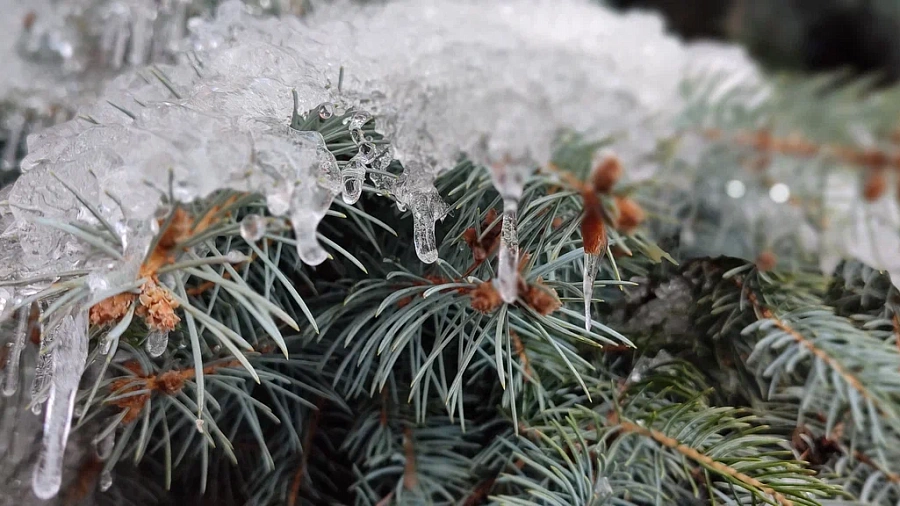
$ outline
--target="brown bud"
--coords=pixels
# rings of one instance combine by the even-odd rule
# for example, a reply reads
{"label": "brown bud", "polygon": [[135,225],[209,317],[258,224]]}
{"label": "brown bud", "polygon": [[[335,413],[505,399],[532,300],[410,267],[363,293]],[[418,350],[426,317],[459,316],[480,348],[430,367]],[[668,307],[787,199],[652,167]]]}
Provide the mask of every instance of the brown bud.
{"label": "brown bud", "polygon": [[528,285],[527,290],[522,294],[525,302],[538,313],[545,316],[550,314],[560,308],[562,304],[555,290],[545,285],[539,278],[534,284]]}
{"label": "brown bud", "polygon": [[606,156],[594,169],[591,176],[593,190],[599,193],[608,193],[621,177],[623,172],[621,164],[618,158],[614,156]]}
{"label": "brown bud", "polygon": [[593,193],[587,192],[583,195],[585,203],[585,213],[582,219],[581,228],[585,253],[590,254],[601,254],[607,247],[608,239],[604,221],[600,209],[599,199]]}
{"label": "brown bud", "polygon": [[617,196],[615,199],[619,215],[616,222],[616,228],[627,234],[632,232],[636,228],[645,220],[646,216],[644,211],[638,203],[630,198]]}
{"label": "brown bud", "polygon": [[770,250],[765,250],[757,257],[756,264],[757,268],[761,271],[769,271],[775,268],[777,264],[778,260],[776,255]]}
{"label": "brown bud", "polygon": [[483,313],[491,313],[502,305],[503,301],[499,293],[494,287],[491,280],[482,283],[470,292],[471,300],[470,304],[472,308]]}
{"label": "brown bud", "polygon": [[863,186],[863,195],[866,201],[872,202],[880,199],[885,192],[887,187],[887,176],[885,168],[874,168],[866,171]]}

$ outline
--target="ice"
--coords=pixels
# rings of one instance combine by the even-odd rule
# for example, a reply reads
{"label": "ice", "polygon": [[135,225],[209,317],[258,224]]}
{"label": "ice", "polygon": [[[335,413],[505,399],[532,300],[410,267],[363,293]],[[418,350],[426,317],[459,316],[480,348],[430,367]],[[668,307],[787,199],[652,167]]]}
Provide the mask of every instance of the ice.
{"label": "ice", "polygon": [[[57,332],[47,332],[46,329],[40,328],[40,347],[31,388],[31,409],[35,414],[39,414],[42,410],[43,404],[47,399],[49,395],[49,387],[52,381],[53,367],[53,356],[56,351],[53,345]],[[39,316],[37,325],[41,325]],[[41,308],[37,309],[42,313]]]}
{"label": "ice", "polygon": [[242,238],[247,241],[254,243],[262,239],[266,232],[267,226],[267,220],[263,216],[255,214],[251,214],[244,217],[241,222],[240,231]]}
{"label": "ice", "polygon": [[156,329],[152,329],[148,334],[146,339],[145,348],[148,353],[151,357],[159,357],[166,351],[168,344],[168,338],[169,332]]}
{"label": "ice", "polygon": [[362,187],[366,172],[366,168],[365,161],[359,156],[354,156],[341,171],[342,183],[342,198],[345,203],[350,204],[356,203],[362,194]]}
{"label": "ice", "polygon": [[112,471],[108,469],[104,469],[101,473],[99,481],[99,484],[101,492],[105,492],[110,489],[113,483]]}
{"label": "ice", "polygon": [[81,312],[75,316],[67,315],[56,328],[50,331],[57,343],[52,366],[52,378],[49,391],[40,456],[34,472],[32,485],[35,495],[43,500],[56,496],[61,484],[63,459],[70,429],[76,394],[87,356],[88,346],[86,313]]}
{"label": "ice", "polygon": [[518,254],[519,256],[517,225],[517,217],[519,202],[523,194],[525,177],[527,176],[527,166],[509,163],[498,163],[491,166],[491,174],[493,185],[500,195],[503,203],[503,210],[500,247],[498,254],[498,290],[503,300],[508,303],[514,303],[517,298],[518,276]]}
{"label": "ice", "polygon": [[591,308],[593,303],[593,296],[594,286],[600,267],[603,254],[591,253],[585,252],[584,257],[583,288],[584,302],[585,329],[590,333],[592,324]]}
{"label": "ice", "polygon": [[10,397],[17,392],[19,380],[19,368],[21,360],[21,355],[25,345],[28,336],[30,307],[26,305],[16,312],[16,325],[5,368],[5,379],[2,392],[4,396]]}
{"label": "ice", "polygon": [[115,446],[115,430],[111,430],[105,437],[95,441],[95,445],[96,455],[99,460],[103,461],[107,460],[112,453]]}
{"label": "ice", "polygon": [[[80,120],[31,137],[23,174],[11,195],[22,256],[16,276],[94,266],[97,252],[66,234],[34,223],[35,216],[72,220],[86,214],[70,193],[49,179],[56,172],[90,200],[104,203],[108,222],[125,224],[127,244],[146,245],[159,195],[146,187],[167,188],[171,172],[176,199],[189,202],[223,189],[264,194],[270,213],[290,219],[302,261],[314,266],[328,258],[315,232],[336,194],[349,203],[358,200],[367,171],[378,189],[412,213],[417,255],[426,263],[438,259],[435,225],[449,211],[433,186],[434,177],[455,165],[462,154],[486,168],[507,163],[519,174],[546,164],[560,131],[576,130],[597,138],[608,136],[624,139],[618,154],[624,161],[645,159],[685,104],[680,92],[682,79],[699,68],[694,60],[725,60],[713,47],[695,55],[680,42],[665,35],[659,18],[648,15],[621,16],[585,0],[512,0],[495,4],[465,0],[402,0],[365,6],[340,0],[319,5],[303,19],[254,17],[237,1],[223,2],[213,19],[192,21],[176,63],[129,71],[112,82],[101,99],[81,110],[100,124]],[[148,23],[150,0],[110,2],[107,44],[107,62],[153,60],[157,36],[172,42],[174,35],[157,32],[160,22]],[[320,135],[287,128],[290,113],[320,121],[350,110],[345,126],[358,147],[358,159],[340,169]],[[516,258],[513,213],[506,213],[501,282],[505,299],[513,299]],[[395,157],[403,167],[402,176],[391,178],[370,171],[384,171]],[[184,5],[166,2],[165,16],[181,19]],[[122,50],[120,28],[127,25],[129,43]],[[129,5],[127,20],[112,6]],[[371,124],[380,140],[366,138]],[[121,211],[105,194],[124,204]]]}

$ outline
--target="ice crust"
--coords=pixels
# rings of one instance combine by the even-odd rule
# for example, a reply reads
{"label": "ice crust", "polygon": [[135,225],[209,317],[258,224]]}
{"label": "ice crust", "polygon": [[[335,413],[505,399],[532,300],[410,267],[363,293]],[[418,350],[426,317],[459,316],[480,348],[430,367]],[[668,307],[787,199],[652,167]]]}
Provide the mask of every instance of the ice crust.
{"label": "ice crust", "polygon": [[125,73],[110,84],[100,101],[79,111],[80,118],[30,136],[22,176],[9,195],[14,220],[2,250],[17,249],[15,266],[0,273],[0,278],[93,267],[83,244],[64,233],[33,223],[33,217],[92,220],[73,195],[50,175],[55,173],[100,207],[110,222],[121,224],[123,242],[148,245],[149,221],[158,206],[158,193],[147,187],[166,188],[170,169],[174,173],[176,198],[187,202],[223,188],[264,193],[273,213],[305,220],[297,231],[303,260],[314,265],[327,257],[314,237],[316,225],[337,193],[353,202],[360,178],[354,172],[338,174],[315,135],[288,130],[292,90],[296,90],[298,112],[314,111],[324,102],[371,113],[406,171],[397,181],[369,177],[414,214],[418,255],[426,262],[435,261],[434,224],[448,211],[431,184],[435,175],[453,166],[462,153],[484,166],[501,164],[511,171],[525,171],[548,162],[557,133],[569,128],[595,136],[619,135],[618,151],[623,160],[639,160],[670,127],[682,104],[678,86],[694,72],[735,66],[754,76],[754,67],[732,49],[690,48],[664,34],[659,18],[643,14],[620,15],[583,0],[512,0],[487,3],[468,0],[402,0],[381,5],[359,5],[342,2],[322,3],[304,18],[255,17],[238,1],[222,3],[212,21],[192,21],[180,62]]}

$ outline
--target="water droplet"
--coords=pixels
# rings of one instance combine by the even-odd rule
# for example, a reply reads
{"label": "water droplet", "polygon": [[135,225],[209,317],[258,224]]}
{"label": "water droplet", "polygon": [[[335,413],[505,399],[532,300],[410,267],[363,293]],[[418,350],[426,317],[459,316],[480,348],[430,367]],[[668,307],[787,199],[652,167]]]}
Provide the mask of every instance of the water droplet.
{"label": "water droplet", "polygon": [[329,102],[325,102],[319,106],[318,114],[320,119],[325,120],[329,119],[333,116],[335,111],[334,108],[334,104]]}
{"label": "water droplet", "polygon": [[195,422],[195,426],[198,433],[203,434],[204,432],[204,420],[200,418],[198,418]]}
{"label": "water droplet", "polygon": [[265,217],[255,214],[250,214],[243,218],[240,225],[240,233],[243,239],[249,242],[256,242],[263,238],[266,232],[267,226],[267,221]]}
{"label": "water droplet", "polygon": [[151,357],[158,357],[166,351],[168,344],[168,331],[162,331],[154,328],[147,336],[145,346],[146,350]]}
{"label": "water droplet", "polygon": [[355,111],[349,121],[348,129],[352,131],[353,130],[361,130],[366,123],[372,118],[371,114],[365,111]]}
{"label": "water droplet", "polygon": [[99,483],[101,492],[106,492],[112,486],[113,480],[112,474],[109,469],[105,469],[101,472]]}
{"label": "water droplet", "polygon": [[250,258],[245,254],[237,250],[233,250],[228,252],[225,256],[229,263],[235,264],[247,262]]}
{"label": "water droplet", "polygon": [[366,141],[359,144],[358,156],[364,163],[368,164],[373,162],[378,153],[376,146],[373,142]]}
{"label": "water droplet", "polygon": [[115,446],[115,430],[111,430],[106,436],[99,440],[94,442],[97,458],[103,461],[109,458]]}
{"label": "water droplet", "polygon": [[594,492],[595,496],[599,498],[607,498],[611,496],[614,492],[608,479],[606,476],[601,476],[595,481]]}
{"label": "water droplet", "polygon": [[353,204],[357,202],[361,196],[364,178],[365,178],[366,168],[364,163],[359,157],[353,157],[345,166],[341,172],[342,184],[342,198],[346,204]]}

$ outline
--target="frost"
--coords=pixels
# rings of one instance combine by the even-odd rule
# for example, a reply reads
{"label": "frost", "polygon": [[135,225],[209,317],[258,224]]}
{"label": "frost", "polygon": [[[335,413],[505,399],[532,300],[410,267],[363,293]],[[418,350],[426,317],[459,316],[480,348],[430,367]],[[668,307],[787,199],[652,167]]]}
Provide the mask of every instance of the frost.
{"label": "frost", "polygon": [[66,316],[57,327],[50,331],[56,342],[49,392],[44,424],[43,438],[39,460],[34,472],[32,484],[35,495],[44,500],[56,495],[61,485],[63,459],[70,429],[76,394],[87,356],[88,341],[86,313],[80,313],[74,317],[70,315]]}

